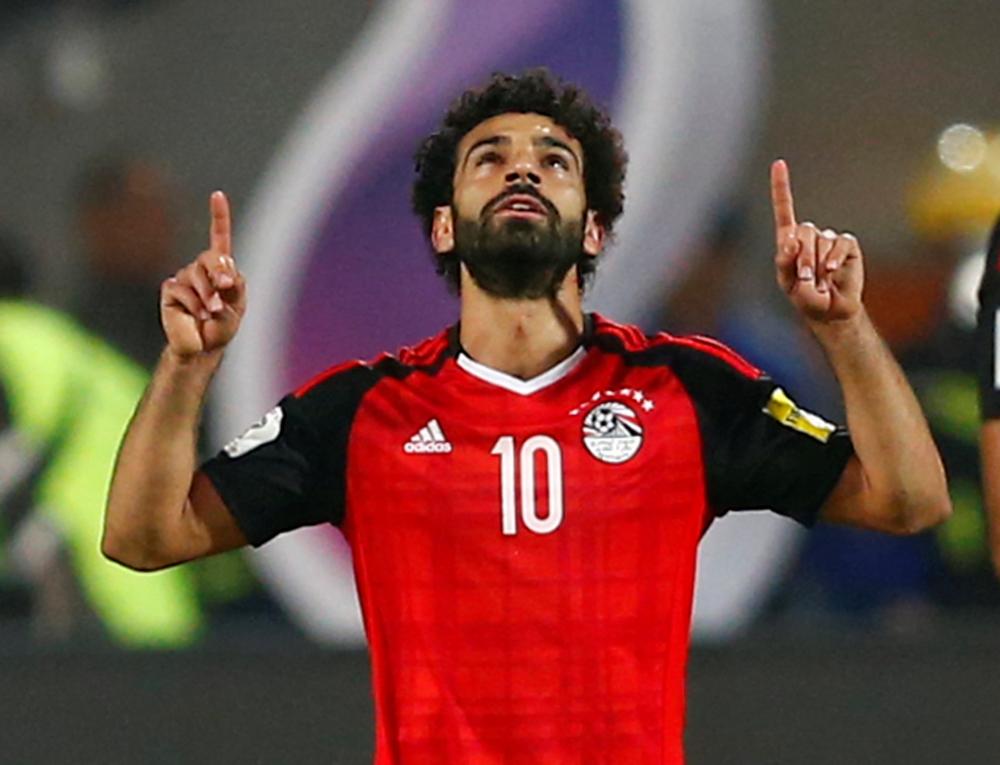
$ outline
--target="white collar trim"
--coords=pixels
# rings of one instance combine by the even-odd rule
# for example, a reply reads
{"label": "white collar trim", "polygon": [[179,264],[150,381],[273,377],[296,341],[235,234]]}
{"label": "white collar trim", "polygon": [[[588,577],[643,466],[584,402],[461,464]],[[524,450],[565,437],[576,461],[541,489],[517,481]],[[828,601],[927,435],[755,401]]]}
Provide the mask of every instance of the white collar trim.
{"label": "white collar trim", "polygon": [[528,380],[524,380],[481,364],[462,352],[457,356],[456,363],[469,374],[483,381],[523,396],[530,395],[551,385],[565,377],[576,368],[586,355],[585,349],[581,345],[571,355],[548,370]]}

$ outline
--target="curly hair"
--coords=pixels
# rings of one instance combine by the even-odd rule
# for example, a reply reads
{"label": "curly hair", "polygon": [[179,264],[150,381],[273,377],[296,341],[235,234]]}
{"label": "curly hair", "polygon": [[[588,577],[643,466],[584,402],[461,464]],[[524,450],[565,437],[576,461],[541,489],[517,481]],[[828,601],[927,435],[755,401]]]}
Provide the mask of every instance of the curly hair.
{"label": "curly hair", "polygon": [[[549,117],[582,144],[584,159],[584,183],[587,208],[595,211],[597,221],[609,235],[623,210],[624,200],[623,188],[627,161],[621,134],[612,124],[607,113],[593,103],[581,88],[561,80],[542,67],[516,75],[495,73],[483,87],[466,91],[452,103],[439,129],[424,140],[415,155],[416,178],[412,190],[412,205],[428,237],[431,231],[435,208],[452,204],[457,148],[463,137],[479,124],[493,117],[508,113],[534,113]],[[456,291],[459,283],[459,263],[456,253],[435,256],[437,270]],[[595,270],[595,258],[581,254],[577,272],[581,290]]]}

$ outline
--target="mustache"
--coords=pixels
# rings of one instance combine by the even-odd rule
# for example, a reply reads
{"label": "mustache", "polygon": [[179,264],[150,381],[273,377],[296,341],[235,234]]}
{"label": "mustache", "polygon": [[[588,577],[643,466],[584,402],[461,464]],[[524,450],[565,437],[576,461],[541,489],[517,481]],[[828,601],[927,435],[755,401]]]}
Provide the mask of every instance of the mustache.
{"label": "mustache", "polygon": [[545,208],[551,218],[558,222],[562,218],[553,203],[539,193],[535,187],[529,184],[519,184],[507,188],[485,204],[479,220],[483,221],[508,199],[513,196],[522,195],[531,196]]}

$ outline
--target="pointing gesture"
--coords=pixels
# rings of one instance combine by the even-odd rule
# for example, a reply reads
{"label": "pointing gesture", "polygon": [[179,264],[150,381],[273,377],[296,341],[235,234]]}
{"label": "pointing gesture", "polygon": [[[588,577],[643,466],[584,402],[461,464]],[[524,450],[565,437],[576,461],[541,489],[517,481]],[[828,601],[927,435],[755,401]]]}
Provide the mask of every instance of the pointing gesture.
{"label": "pointing gesture", "polygon": [[161,317],[169,349],[179,357],[186,358],[220,349],[230,342],[237,330],[246,308],[246,285],[231,256],[231,220],[228,200],[220,190],[211,194],[210,205],[211,219],[209,237],[209,249],[203,252],[191,263],[163,282],[160,301]]}
{"label": "pointing gesture", "polygon": [[820,230],[811,222],[797,223],[788,167],[784,160],[776,160],[771,167],[771,191],[776,241],[775,263],[778,283],[796,308],[810,321],[824,323],[852,318],[860,312],[863,281],[862,253],[857,239],[849,233],[838,233],[830,229]]}

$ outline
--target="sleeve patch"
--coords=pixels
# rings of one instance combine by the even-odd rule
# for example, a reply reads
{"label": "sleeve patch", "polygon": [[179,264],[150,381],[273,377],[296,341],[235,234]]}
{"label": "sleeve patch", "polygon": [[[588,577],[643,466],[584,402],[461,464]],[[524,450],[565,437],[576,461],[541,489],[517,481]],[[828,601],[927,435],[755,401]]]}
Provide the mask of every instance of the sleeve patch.
{"label": "sleeve patch", "polygon": [[276,406],[265,414],[262,418],[241,435],[235,438],[225,445],[224,451],[229,457],[234,459],[242,456],[256,448],[277,439],[281,432],[281,424],[283,416],[283,411],[280,406]]}
{"label": "sleeve patch", "polygon": [[807,435],[823,443],[827,442],[836,429],[835,425],[812,413],[799,408],[780,387],[774,389],[766,405],[762,411],[782,425]]}

